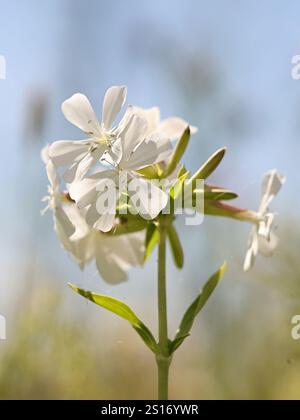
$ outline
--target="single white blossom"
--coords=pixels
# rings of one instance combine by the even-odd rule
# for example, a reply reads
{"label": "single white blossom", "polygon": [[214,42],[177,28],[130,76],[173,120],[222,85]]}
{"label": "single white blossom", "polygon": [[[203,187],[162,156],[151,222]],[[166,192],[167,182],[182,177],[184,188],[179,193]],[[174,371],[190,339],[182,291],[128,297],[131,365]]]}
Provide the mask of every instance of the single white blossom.
{"label": "single white blossom", "polygon": [[[154,219],[166,205],[168,201],[168,194],[149,180],[142,177],[137,171],[147,166],[152,165],[163,160],[165,156],[170,154],[172,150],[170,141],[156,132],[147,136],[148,128],[147,123],[145,119],[132,114],[129,119],[127,124],[120,136],[119,143],[119,154],[115,162],[112,162],[113,169],[97,172],[79,182],[72,184],[70,188],[70,194],[80,208],[90,206],[87,213],[88,219],[93,221],[93,227],[107,233],[113,226],[116,213],[116,205],[123,192],[128,194],[134,207],[140,215],[146,218]],[[109,204],[104,208],[100,208],[99,202],[104,203],[103,193]]]}
{"label": "single white blossom", "polygon": [[274,214],[269,211],[269,205],[278,193],[286,179],[275,170],[272,170],[263,176],[262,187],[261,200],[257,216],[258,221],[252,228],[249,240],[248,248],[244,263],[244,270],[248,271],[254,264],[257,254],[260,254],[264,256],[271,256],[278,243],[278,239],[274,232],[273,226],[274,218]]}
{"label": "single white blossom", "polygon": [[100,123],[87,97],[80,93],[75,94],[62,104],[62,111],[67,120],[82,130],[88,137],[88,139],[79,141],[62,140],[54,142],[49,149],[49,155],[56,167],[64,166],[68,168],[64,175],[66,182],[71,182],[82,179],[93,166],[102,158],[105,153],[110,151],[115,141],[126,124],[127,118],[123,118],[119,124],[113,127],[113,123],[121,109],[126,99],[127,89],[125,86],[113,86],[107,90],[103,102],[102,119]]}

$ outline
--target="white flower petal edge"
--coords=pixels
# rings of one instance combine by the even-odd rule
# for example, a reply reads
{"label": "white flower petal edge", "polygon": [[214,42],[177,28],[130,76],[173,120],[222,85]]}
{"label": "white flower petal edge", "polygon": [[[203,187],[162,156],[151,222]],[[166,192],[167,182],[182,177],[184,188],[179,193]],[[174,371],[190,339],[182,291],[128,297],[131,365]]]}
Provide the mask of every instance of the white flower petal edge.
{"label": "white flower petal edge", "polygon": [[106,236],[104,242],[101,240],[104,235],[99,232],[95,236],[95,258],[97,267],[100,274],[105,281],[111,284],[117,284],[127,280],[127,273],[130,268],[134,266],[142,265],[145,248],[145,232],[143,231],[115,237]]}
{"label": "white flower petal edge", "polygon": [[102,124],[105,129],[108,130],[111,128],[112,124],[116,118],[124,104],[126,100],[127,92],[127,86],[113,86],[108,89],[105,95],[103,103],[102,118]]}
{"label": "white flower petal edge", "polygon": [[64,166],[69,167],[65,174],[65,180],[69,183],[83,179],[86,174],[98,163],[105,154],[110,152],[114,142],[118,139],[119,134],[126,126],[127,118],[123,118],[120,123],[113,127],[112,124],[120,111],[126,99],[127,89],[125,86],[114,86],[109,88],[104,96],[102,122],[100,123],[87,97],[78,92],[62,103],[62,111],[67,120],[79,128],[89,137],[87,140],[77,141],[60,140],[53,143],[49,149],[49,156],[57,167]]}
{"label": "white flower petal edge", "polygon": [[178,139],[183,133],[187,126],[190,126],[191,134],[197,134],[198,128],[194,126],[191,126],[188,122],[181,118],[177,117],[170,117],[161,121],[160,116],[160,111],[158,107],[154,107],[146,109],[135,106],[129,106],[127,112],[130,116],[131,113],[141,117],[147,121],[148,127],[147,135],[157,133],[171,140]]}
{"label": "white flower petal edge", "polygon": [[66,119],[71,123],[79,128],[84,132],[91,137],[101,137],[101,126],[93,109],[91,104],[86,96],[80,93],[76,93],[70,97],[70,98],[63,102],[61,109]]}
{"label": "white flower petal edge", "polygon": [[[162,121],[158,126],[157,131],[162,133],[171,139],[178,139],[182,134],[189,124],[184,120],[178,117],[171,117]],[[198,128],[194,126],[190,126],[190,130],[191,134],[193,134],[197,133],[198,129]]]}
{"label": "white flower petal edge", "polygon": [[271,170],[263,177],[262,184],[261,200],[258,212],[258,218],[259,220],[256,225],[252,228],[249,240],[248,248],[244,262],[244,271],[250,270],[254,265],[257,254],[260,254],[264,256],[271,256],[277,246],[279,241],[273,230],[274,214],[268,211],[269,205],[280,190],[286,179],[276,170]]}

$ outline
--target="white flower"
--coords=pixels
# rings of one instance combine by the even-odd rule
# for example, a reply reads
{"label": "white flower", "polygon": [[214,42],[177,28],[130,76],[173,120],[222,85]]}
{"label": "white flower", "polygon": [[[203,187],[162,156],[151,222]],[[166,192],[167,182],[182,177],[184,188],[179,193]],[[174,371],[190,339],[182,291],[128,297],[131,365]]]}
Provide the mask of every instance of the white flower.
{"label": "white flower", "polygon": [[189,123],[181,118],[177,117],[170,117],[161,121],[160,114],[160,110],[158,107],[154,107],[146,109],[140,107],[134,106],[129,106],[126,115],[131,113],[144,118],[147,122],[148,127],[147,132],[148,135],[157,133],[171,140],[179,138],[187,127],[189,125],[191,134],[195,134],[198,130],[198,128],[194,126],[190,126]]}
{"label": "white flower", "polygon": [[62,104],[62,111],[67,120],[79,128],[88,136],[88,139],[79,141],[62,140],[54,142],[49,149],[49,155],[56,167],[67,166],[68,168],[64,175],[66,182],[71,182],[82,179],[93,166],[102,158],[104,154],[110,150],[114,142],[118,137],[120,132],[124,127],[126,119],[123,119],[119,124],[114,127],[112,125],[123,105],[126,99],[127,88],[124,86],[113,86],[107,90],[103,102],[102,119],[100,123],[88,99],[85,95],[78,93],[74,95]]}
{"label": "white flower", "polygon": [[48,146],[42,150],[42,157],[46,164],[47,173],[50,184],[48,188],[49,195],[42,200],[49,202],[44,212],[49,208],[53,210],[54,227],[57,235],[63,247],[74,259],[82,269],[94,259],[99,273],[106,282],[114,284],[127,280],[127,272],[132,266],[141,265],[143,261],[145,237],[145,231],[120,236],[112,237],[103,234],[97,230],[91,229],[86,222],[84,214],[68,196],[60,191],[60,179],[51,160],[48,155]]}
{"label": "white flower", "polygon": [[[100,171],[82,180],[81,182],[73,183],[70,188],[70,195],[76,202],[80,209],[90,205],[87,214],[88,218],[93,220],[93,227],[102,231],[107,232],[111,230],[114,223],[116,211],[116,204],[122,193],[127,193],[130,197],[133,205],[139,214],[145,218],[154,219],[166,205],[168,201],[168,194],[163,191],[157,186],[136,173],[138,170],[161,161],[166,154],[170,153],[171,149],[171,145],[169,141],[157,133],[153,133],[145,137],[145,133],[147,133],[147,124],[146,120],[133,114],[129,119],[127,124],[120,136],[119,143],[119,156],[114,163],[114,168],[110,170]],[[109,193],[108,204],[104,210],[99,208],[99,202],[106,201],[101,199],[101,195]],[[112,184],[117,188],[109,192],[104,189]]]}
{"label": "white flower", "polygon": [[83,267],[91,258],[89,247],[87,245],[87,237],[90,231],[90,229],[85,220],[85,219],[76,205],[68,196],[60,191],[60,179],[57,173],[54,165],[48,154],[48,147],[43,149],[42,156],[46,164],[46,170],[50,185],[49,184],[48,191],[49,195],[42,200],[48,202],[47,207],[43,210],[43,214],[49,208],[53,210],[54,228],[61,243],[66,250],[71,253],[80,266]]}
{"label": "white flower", "polygon": [[264,256],[271,256],[278,243],[278,239],[273,230],[274,214],[269,212],[269,206],[271,202],[278,193],[286,179],[275,170],[272,170],[263,177],[261,201],[257,215],[258,221],[252,229],[250,235],[248,248],[244,263],[244,270],[247,271],[253,266],[258,253]]}

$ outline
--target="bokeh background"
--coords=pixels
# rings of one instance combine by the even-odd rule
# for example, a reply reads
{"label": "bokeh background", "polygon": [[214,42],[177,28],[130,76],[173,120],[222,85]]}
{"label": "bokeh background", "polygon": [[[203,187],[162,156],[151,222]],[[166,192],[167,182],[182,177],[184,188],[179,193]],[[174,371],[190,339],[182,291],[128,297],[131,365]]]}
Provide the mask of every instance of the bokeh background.
{"label": "bokeh background", "polygon": [[175,355],[170,381],[170,397],[176,399],[300,399],[300,342],[291,339],[291,317],[300,313],[299,139],[300,125],[300,82],[291,78],[291,58],[300,52],[299,2],[278,0],[185,0],[154,0],[150,2],[133,0],[55,0],[44,2],[36,0],[0,0],[0,54],[6,57],[7,80],[0,80],[1,203],[0,268],[0,313],[7,317],[7,341],[0,341],[0,399],[151,399],[156,397],[156,372],[152,356],[132,329],[123,321],[88,303],[68,289],[67,281],[126,300],[152,329],[156,332],[156,254],[145,268],[131,270],[128,283],[115,287],[108,286],[97,275],[94,266],[82,272],[60,247],[53,230],[51,214],[40,217],[41,199],[46,193],[47,180],[40,158],[40,148],[55,139],[80,138],[80,133],[65,120],[60,111],[61,102],[77,91],[87,94],[100,112],[103,92],[112,84],[127,84],[129,88],[128,102],[147,107],[160,104],[163,116],[180,115],[199,127],[199,132],[192,140],[185,158],[186,165],[193,171],[218,147],[228,145],[228,154],[211,181],[240,192],[239,205],[257,209],[261,176],[266,170],[277,168],[287,176],[287,182],[273,206],[280,213],[278,231],[281,241],[273,259],[259,259],[251,273],[242,273],[242,266],[249,226],[228,220],[206,218],[201,227],[187,228],[178,222],[185,249],[185,268],[181,271],[174,269],[170,255],[168,261],[168,281],[170,334],[174,333],[183,312],[211,273],[227,258],[230,266],[221,284],[195,324],[192,335]]}

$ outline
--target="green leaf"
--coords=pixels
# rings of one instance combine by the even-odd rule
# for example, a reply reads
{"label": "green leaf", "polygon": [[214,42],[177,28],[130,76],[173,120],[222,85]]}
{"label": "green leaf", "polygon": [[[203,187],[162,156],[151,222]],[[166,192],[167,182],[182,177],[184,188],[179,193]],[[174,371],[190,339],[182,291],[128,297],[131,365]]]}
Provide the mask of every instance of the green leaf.
{"label": "green leaf", "polygon": [[182,343],[189,335],[195,319],[198,314],[204,306],[212,294],[223,275],[226,269],[227,264],[225,261],[218,271],[211,276],[205,285],[203,289],[194,301],[190,306],[185,313],[181,322],[175,338],[170,346],[170,353],[173,353]]}
{"label": "green leaf", "polygon": [[205,179],[209,177],[215,170],[218,166],[222,160],[225,154],[226,150],[226,148],[225,147],[216,151],[199,169],[193,176],[192,179]]}
{"label": "green leaf", "polygon": [[191,128],[187,127],[180,139],[178,141],[168,164],[163,173],[162,177],[165,178],[172,174],[176,168],[180,161],[186,149],[189,142],[190,136],[190,129]]}
{"label": "green leaf", "polygon": [[189,172],[190,171],[187,171],[184,165],[181,165],[181,166],[177,175],[179,179],[182,175],[183,177],[186,173],[188,176]]}
{"label": "green leaf", "polygon": [[72,284],[68,284],[72,289],[72,290],[89,300],[105,309],[112,312],[122,318],[128,321],[140,336],[147,346],[156,354],[158,347],[156,342],[151,332],[139,318],[135,314],[128,305],[121,301],[117,299],[107,296],[98,294],[78,288],[78,287]]}
{"label": "green leaf", "polygon": [[[170,190],[169,194],[172,199],[175,200],[177,199],[180,193],[182,193],[182,191],[183,185],[185,181],[189,174],[188,170],[181,173],[181,171],[180,169],[178,176],[178,178],[175,184]],[[180,177],[179,175],[180,173]]]}
{"label": "green leaf", "polygon": [[173,224],[170,224],[167,231],[168,237],[170,244],[174,261],[177,267],[181,269],[183,267],[184,261],[184,255],[180,240],[176,230]]}
{"label": "green leaf", "polygon": [[169,340],[169,354],[172,355],[180,346],[184,341],[184,340],[190,336],[190,334],[185,334],[187,335],[184,335],[174,339],[173,341]]}
{"label": "green leaf", "polygon": [[145,245],[144,263],[146,262],[152,253],[159,240],[159,232],[156,225],[153,223],[149,223],[147,229]]}
{"label": "green leaf", "polygon": [[215,186],[207,185],[205,185],[204,190],[205,196],[204,196],[206,200],[230,200],[238,198],[238,194],[230,190]]}
{"label": "green leaf", "polygon": [[137,171],[139,173],[145,177],[145,178],[152,179],[156,179],[160,178],[163,172],[163,166],[162,168],[163,162],[152,165],[151,165]]}
{"label": "green leaf", "polygon": [[257,212],[243,208],[238,207],[229,205],[220,201],[206,200],[204,203],[204,213],[205,215],[221,217],[231,218],[237,220],[246,222],[255,223],[259,222],[259,215]]}

